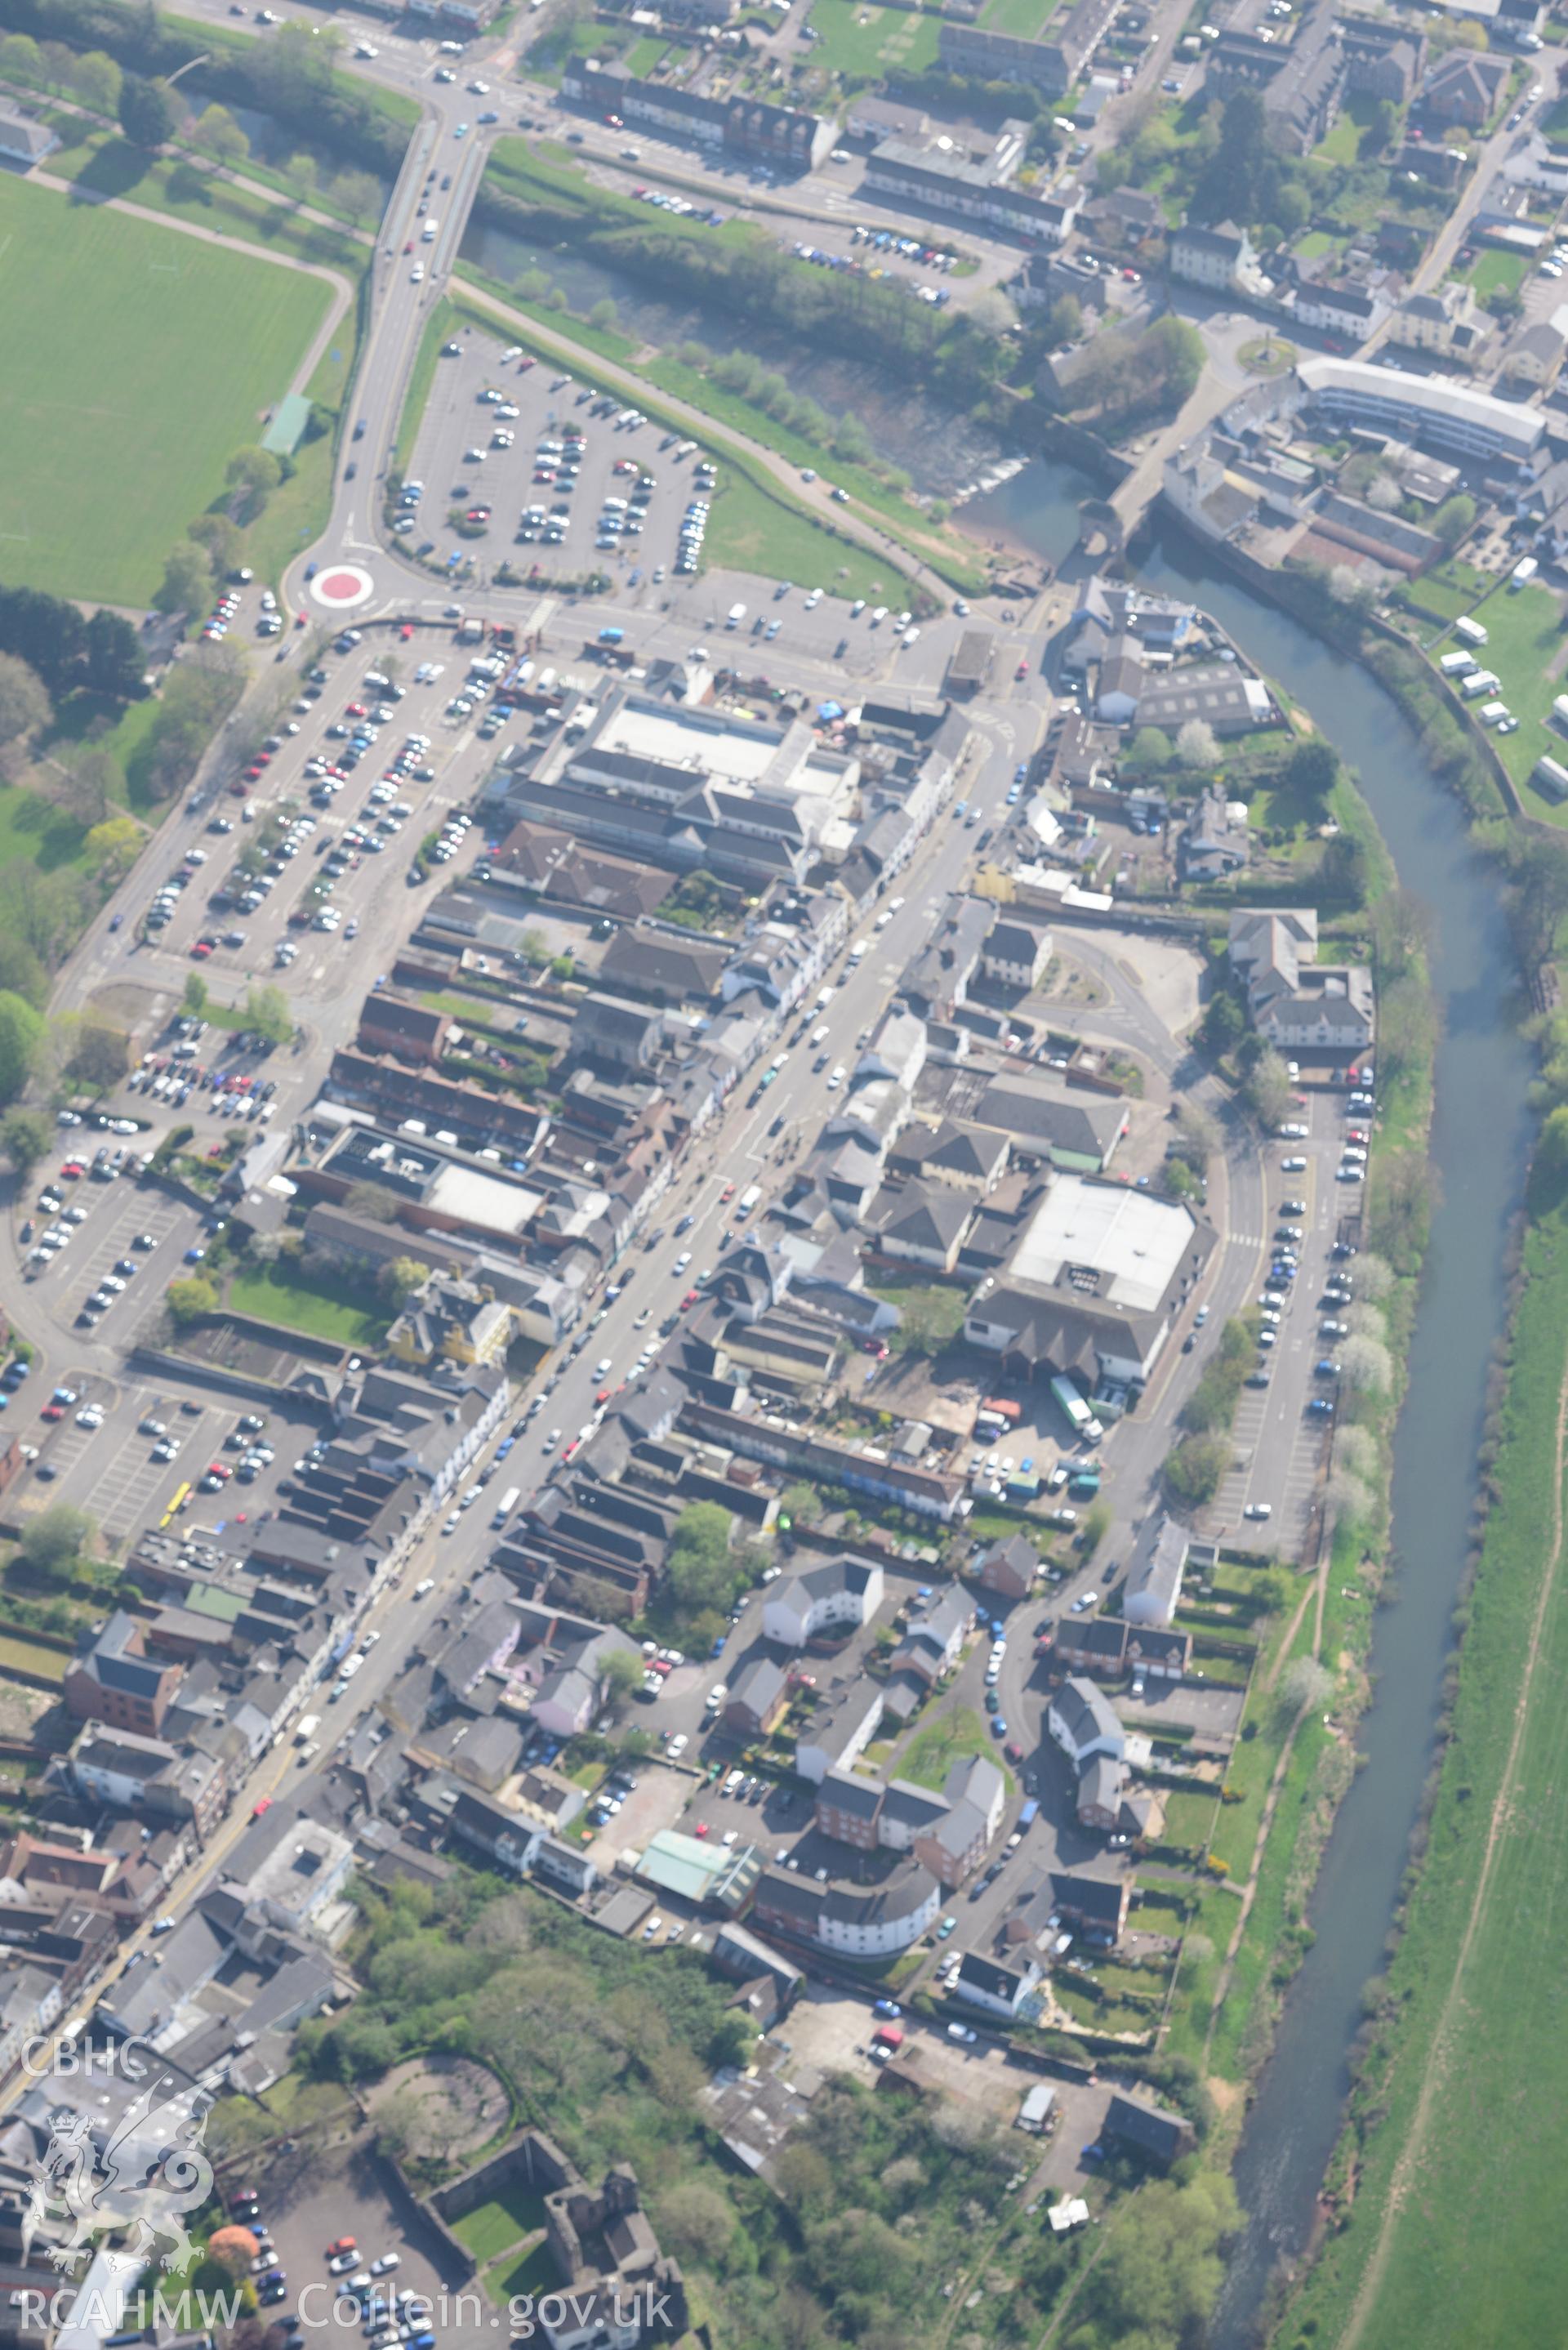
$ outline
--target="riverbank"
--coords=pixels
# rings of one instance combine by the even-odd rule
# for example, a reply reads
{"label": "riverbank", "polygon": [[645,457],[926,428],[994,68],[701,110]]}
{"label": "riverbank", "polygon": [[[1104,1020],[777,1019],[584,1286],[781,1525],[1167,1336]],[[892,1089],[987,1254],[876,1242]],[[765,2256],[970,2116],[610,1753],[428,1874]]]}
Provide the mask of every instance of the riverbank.
{"label": "riverbank", "polygon": [[1291,2346],[1441,2341],[1445,2350],[1489,2350],[1496,2342],[1547,2343],[1562,2330],[1556,2202],[1568,2146],[1567,2058],[1555,2026],[1563,1967],[1555,1892],[1568,1878],[1568,1816],[1561,1799],[1565,1731],[1558,1691],[1568,1665],[1563,1469],[1568,1415],[1568,1202],[1557,1196],[1532,1203],[1495,1458],[1487,1476],[1491,1503],[1473,1585],[1455,1624],[1460,1633],[1448,1736],[1391,1963],[1371,1986],[1348,2122],[1324,2185],[1331,2221],[1318,2257],[1274,2336]]}

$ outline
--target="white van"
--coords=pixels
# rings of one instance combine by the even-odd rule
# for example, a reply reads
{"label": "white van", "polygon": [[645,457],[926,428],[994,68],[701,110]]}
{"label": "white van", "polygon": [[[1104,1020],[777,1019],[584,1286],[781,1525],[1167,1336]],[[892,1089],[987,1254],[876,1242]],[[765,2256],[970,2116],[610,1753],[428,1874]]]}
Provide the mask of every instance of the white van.
{"label": "white van", "polygon": [[728,630],[737,629],[746,617],[746,606],[742,603],[737,603],[731,608],[726,618],[725,626]]}

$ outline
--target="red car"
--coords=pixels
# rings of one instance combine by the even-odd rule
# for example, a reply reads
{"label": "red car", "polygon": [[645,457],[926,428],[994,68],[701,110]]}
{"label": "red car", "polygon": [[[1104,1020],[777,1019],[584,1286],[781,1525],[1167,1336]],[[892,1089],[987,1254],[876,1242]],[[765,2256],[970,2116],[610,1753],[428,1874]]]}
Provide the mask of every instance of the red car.
{"label": "red car", "polygon": [[563,1448],[561,1455],[562,1461],[569,1461],[580,1448],[580,1439],[575,1438]]}
{"label": "red car", "polygon": [[1008,1760],[1015,1763],[1021,1763],[1024,1758],[1023,1747],[1015,1742],[1009,1742],[1004,1747],[1004,1752]]}
{"label": "red car", "polygon": [[705,1820],[695,1824],[693,1829],[694,1835],[699,1839],[705,1839],[711,1833],[710,1825]]}
{"label": "red car", "polygon": [[688,1309],[698,1301],[700,1293],[693,1287],[686,1293],[680,1302],[680,1310],[684,1311]]}
{"label": "red car", "polygon": [[203,961],[211,956],[214,950],[213,941],[203,939],[197,941],[190,951],[192,958],[199,961]]}
{"label": "red car", "polygon": [[254,1804],[251,1815],[253,1819],[261,1817],[271,1808],[273,1798],[269,1795],[264,1795]]}
{"label": "red car", "polygon": [[69,1180],[78,1180],[84,1173],[85,1170],[81,1162],[73,1159],[63,1162],[60,1170],[61,1177]]}
{"label": "red car", "polygon": [[40,1416],[44,1420],[53,1422],[61,1420],[64,1416],[65,1407],[55,1403],[51,1403],[43,1408]]}
{"label": "red car", "polygon": [[343,2236],[328,2244],[325,2251],[324,2258],[330,2260],[347,2252],[354,2251],[358,2250],[357,2241],[353,2236]]}
{"label": "red car", "polygon": [[346,715],[355,717],[363,717],[369,714],[367,706],[356,702],[347,704]]}
{"label": "red car", "polygon": [[413,624],[406,621],[402,626],[401,632],[402,640],[407,641],[412,638],[414,632]]}
{"label": "red car", "polygon": [[649,1661],[649,1669],[663,1679],[674,1669],[667,1659],[656,1657]]}
{"label": "red car", "polygon": [[530,355],[524,355],[518,363],[518,372],[523,373],[530,370],[536,363],[535,358]]}
{"label": "red car", "polygon": [[1014,675],[1015,681],[1021,681],[1026,679],[1029,673],[1028,663],[1026,660],[1021,660],[1015,669]]}
{"label": "red car", "polygon": [[207,1474],[217,1477],[221,1482],[228,1482],[233,1474],[232,1470],[224,1463],[214,1461],[209,1464]]}

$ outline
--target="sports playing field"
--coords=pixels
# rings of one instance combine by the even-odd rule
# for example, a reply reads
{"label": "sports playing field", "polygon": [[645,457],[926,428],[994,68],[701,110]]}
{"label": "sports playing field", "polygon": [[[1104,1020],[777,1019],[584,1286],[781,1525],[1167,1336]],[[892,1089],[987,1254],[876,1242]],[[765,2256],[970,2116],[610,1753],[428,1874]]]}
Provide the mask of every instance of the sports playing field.
{"label": "sports playing field", "polygon": [[170,547],[221,490],[228,457],[259,439],[265,412],[283,395],[332,298],[323,281],[274,263],[220,250],[182,234],[0,175],[0,578],[78,598],[135,606],[151,598]]}

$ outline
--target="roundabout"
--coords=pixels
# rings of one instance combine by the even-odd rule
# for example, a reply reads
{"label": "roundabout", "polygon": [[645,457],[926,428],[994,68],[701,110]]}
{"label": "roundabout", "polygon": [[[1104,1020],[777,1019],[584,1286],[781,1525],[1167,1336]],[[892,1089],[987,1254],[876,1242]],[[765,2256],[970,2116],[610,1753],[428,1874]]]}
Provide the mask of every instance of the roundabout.
{"label": "roundabout", "polygon": [[373,592],[374,583],[370,574],[359,566],[338,562],[324,565],[309,584],[309,594],[313,601],[325,609],[337,615],[347,614],[367,602]]}

